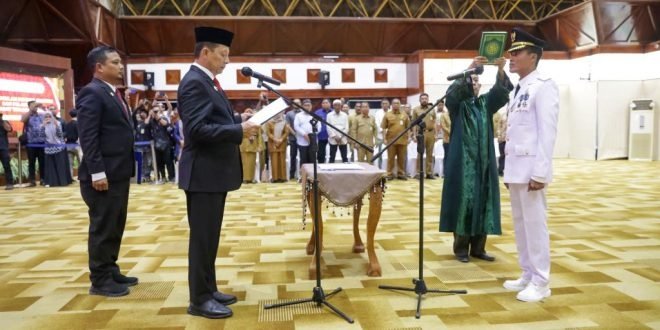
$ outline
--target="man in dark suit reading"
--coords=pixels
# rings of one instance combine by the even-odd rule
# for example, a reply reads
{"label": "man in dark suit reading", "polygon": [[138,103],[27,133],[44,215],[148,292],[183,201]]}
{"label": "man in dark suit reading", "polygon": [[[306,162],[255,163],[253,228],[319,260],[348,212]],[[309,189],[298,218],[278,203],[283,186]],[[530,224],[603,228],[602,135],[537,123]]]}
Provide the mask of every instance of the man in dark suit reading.
{"label": "man in dark suit reading", "polygon": [[227,306],[238,301],[235,296],[218,292],[216,283],[215,262],[218,248],[227,192],[238,189],[241,185],[243,178],[239,147],[244,135],[256,136],[260,126],[246,120],[253,114],[250,112],[235,116],[232,108],[216,76],[221,73],[229,62],[229,52],[234,33],[222,29],[207,27],[197,27],[195,31],[196,43],[194,53],[195,61],[180,83],[178,90],[179,113],[183,123],[185,145],[181,154],[179,187],[186,193],[188,219],[190,228],[189,249],[189,271],[188,275],[190,296],[189,314],[211,318],[224,318],[232,315],[232,311]]}
{"label": "man in dark suit reading", "polygon": [[130,179],[134,172],[133,130],[128,108],[116,86],[123,83],[123,65],[120,57],[115,49],[103,45],[90,51],[87,58],[87,62],[94,72],[94,79],[78,93],[77,105],[79,140],[84,155],[79,168],[79,178],[82,198],[87,205],[90,219],[88,247],[91,286],[89,294],[108,296],[122,296],[129,293],[128,287],[137,284],[138,279],[134,277],[127,277],[121,274],[117,261],[126,221]]}

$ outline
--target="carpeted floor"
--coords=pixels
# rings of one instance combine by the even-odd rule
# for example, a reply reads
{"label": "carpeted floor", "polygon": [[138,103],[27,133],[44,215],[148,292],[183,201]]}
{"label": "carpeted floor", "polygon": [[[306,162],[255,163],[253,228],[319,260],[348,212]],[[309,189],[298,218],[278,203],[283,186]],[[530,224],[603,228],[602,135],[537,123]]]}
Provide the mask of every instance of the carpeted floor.
{"label": "carpeted floor", "polygon": [[[320,309],[312,304],[264,311],[263,303],[311,297],[315,282],[306,278],[310,258],[304,250],[312,226],[302,231],[300,187],[294,183],[244,185],[242,189],[230,194],[216,267],[220,290],[236,294],[240,302],[232,306],[235,316],[221,321],[188,316],[187,261],[188,230],[184,194],[172,185],[132,185],[128,221],[119,261],[123,271],[140,278],[141,283],[123,298],[88,296],[87,245],[87,214],[76,184],[65,188],[25,188],[0,192],[0,326],[5,329],[185,328],[234,329],[414,329],[469,328],[531,329],[554,328],[660,328],[660,162],[591,161],[559,160],[555,163],[556,181],[549,190],[552,267],[552,296],[543,303],[521,303],[501,286],[503,281],[519,275],[507,192],[502,188],[503,236],[489,238],[488,251],[498,258],[495,262],[474,261],[464,265],[454,260],[451,250],[452,235],[437,232],[442,180],[426,181],[424,270],[427,286],[440,289],[468,289],[468,295],[427,294],[422,302],[422,319],[415,319],[415,294],[380,290],[378,284],[412,287],[411,279],[418,275],[418,186],[415,180],[389,182],[376,239],[376,251],[384,272],[381,278],[366,277],[366,253],[352,253],[352,218],[344,208],[325,208],[325,247],[322,264],[323,286],[327,293],[340,285],[344,290],[328,300],[356,320],[352,326],[326,308]],[[366,206],[360,223],[366,244]]]}

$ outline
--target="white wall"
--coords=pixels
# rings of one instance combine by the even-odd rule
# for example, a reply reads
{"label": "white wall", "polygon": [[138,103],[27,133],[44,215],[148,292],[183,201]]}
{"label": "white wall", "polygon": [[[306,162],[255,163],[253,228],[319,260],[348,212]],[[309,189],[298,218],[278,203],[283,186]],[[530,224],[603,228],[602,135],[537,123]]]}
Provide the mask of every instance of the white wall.
{"label": "white wall", "polygon": [[[317,62],[299,63],[229,63],[223,73],[218,77],[224,90],[260,90],[256,87],[257,81],[253,79],[252,84],[237,84],[236,71],[247,65],[255,71],[270,76],[272,69],[286,69],[287,83],[282,84],[279,89],[284,90],[304,89],[308,90],[321,89],[320,83],[307,83],[307,69],[319,69],[330,72],[330,84],[325,88],[342,89],[406,88],[407,77],[406,70],[406,63],[352,63],[348,62],[334,63]],[[127,71],[129,75],[132,70],[144,70],[155,73],[153,90],[166,91],[172,91],[177,89],[178,85],[170,85],[166,84],[165,70],[180,70],[182,79],[190,67],[190,63],[172,63],[148,64],[127,64]],[[355,68],[355,83],[341,83],[341,72],[342,68]],[[388,83],[375,83],[374,78],[374,69],[388,69]],[[143,85],[129,84],[130,87],[142,89]]]}
{"label": "white wall", "polygon": [[598,81],[597,101],[598,159],[608,159],[627,158],[628,154],[630,104],[632,100],[640,98],[642,93],[642,81],[631,80],[631,81]]}
{"label": "white wall", "polygon": [[646,80],[642,82],[642,98],[648,98],[654,100],[655,120],[654,147],[655,151],[653,160],[660,160],[660,78],[655,79]]}

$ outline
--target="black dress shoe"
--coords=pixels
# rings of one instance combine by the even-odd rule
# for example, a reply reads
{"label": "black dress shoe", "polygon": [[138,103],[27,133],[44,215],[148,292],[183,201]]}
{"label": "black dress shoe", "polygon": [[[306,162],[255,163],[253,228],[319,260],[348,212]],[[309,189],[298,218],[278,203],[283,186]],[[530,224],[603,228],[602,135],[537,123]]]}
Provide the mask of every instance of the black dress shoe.
{"label": "black dress shoe", "polygon": [[109,281],[111,282],[98,286],[92,285],[89,290],[89,295],[97,295],[109,297],[116,297],[123,296],[129,294],[130,290],[129,290],[127,285],[114,282],[115,281]]}
{"label": "black dress shoe", "polygon": [[123,284],[127,286],[134,286],[139,283],[138,282],[138,278],[136,277],[129,277],[124,275],[120,273],[113,273],[112,276],[114,281],[120,284]]}
{"label": "black dress shoe", "polygon": [[436,176],[434,176],[430,174],[428,174],[427,176],[426,174],[426,179],[433,180],[437,179],[434,177]]}
{"label": "black dress shoe", "polygon": [[467,256],[456,256],[456,259],[461,262],[465,263],[469,262],[469,257]]}
{"label": "black dress shoe", "polygon": [[200,305],[190,304],[187,311],[190,315],[201,316],[208,318],[215,319],[225,318],[229,317],[233,315],[232,310],[213,299],[210,299],[204,303]]}
{"label": "black dress shoe", "polygon": [[237,297],[233,295],[227,294],[222,293],[222,292],[217,291],[212,294],[214,300],[224,305],[229,305],[233,304],[237,302]]}
{"label": "black dress shoe", "polygon": [[485,253],[477,254],[471,254],[471,256],[475,258],[480,259],[491,262],[495,260],[495,257],[491,256],[484,252]]}

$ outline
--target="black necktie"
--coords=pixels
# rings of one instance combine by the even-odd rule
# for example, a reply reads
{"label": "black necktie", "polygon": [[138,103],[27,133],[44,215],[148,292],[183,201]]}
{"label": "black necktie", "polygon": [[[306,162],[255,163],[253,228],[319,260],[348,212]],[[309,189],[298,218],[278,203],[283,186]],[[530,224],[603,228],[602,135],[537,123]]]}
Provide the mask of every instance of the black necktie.
{"label": "black necktie", "polygon": [[518,84],[515,89],[514,98],[516,97],[518,92],[520,88],[520,85]]}

